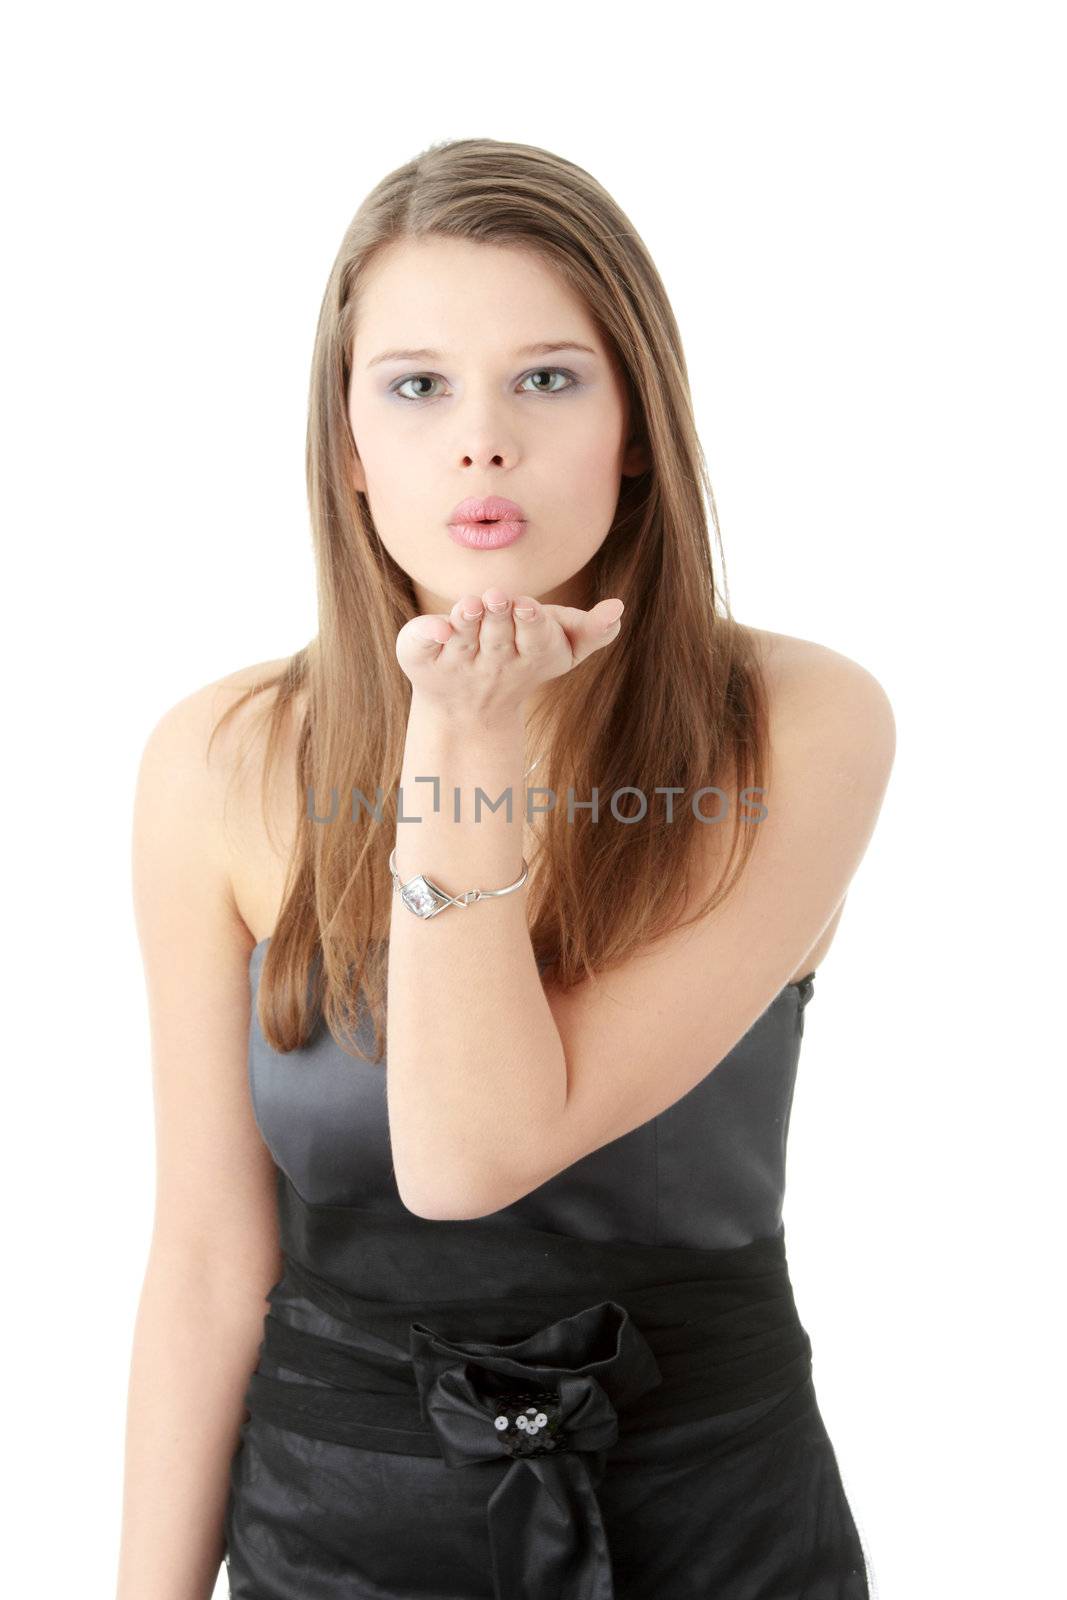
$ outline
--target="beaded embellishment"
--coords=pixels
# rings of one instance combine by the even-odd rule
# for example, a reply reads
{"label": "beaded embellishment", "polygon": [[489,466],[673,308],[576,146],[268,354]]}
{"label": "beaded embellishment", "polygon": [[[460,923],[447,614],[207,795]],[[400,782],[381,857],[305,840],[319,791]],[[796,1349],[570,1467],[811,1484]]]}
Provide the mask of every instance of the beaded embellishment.
{"label": "beaded embellishment", "polygon": [[561,1425],[561,1408],[558,1393],[547,1391],[536,1391],[497,1398],[494,1426],[508,1452],[516,1458],[553,1452],[568,1448],[566,1432]]}

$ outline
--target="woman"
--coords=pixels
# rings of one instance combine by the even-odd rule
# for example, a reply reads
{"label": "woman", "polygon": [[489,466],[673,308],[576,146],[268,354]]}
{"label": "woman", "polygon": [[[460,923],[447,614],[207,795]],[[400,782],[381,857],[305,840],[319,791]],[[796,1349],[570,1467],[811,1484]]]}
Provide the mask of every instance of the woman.
{"label": "woman", "polygon": [[720,598],[707,533],[715,506],[695,430],[679,333],[658,274],[626,216],[587,172],[543,150],[488,139],[437,145],[381,182],[347,230],[321,305],[311,384],[307,468],[319,587],[320,631],[295,657],[233,674],[170,709],[149,738],[139,778],[134,846],[136,907],[150,995],[158,1112],[160,1197],[133,1358],[120,1599],[153,1592],[207,1595],[224,1554],[234,1600],[312,1597],[826,1600],[868,1595],[865,1558],[811,1383],[811,1347],[794,1305],[781,1228],[785,1143],[805,1006],[877,817],[894,755],[893,717],[883,689],[863,667],[828,648],[738,624]]}

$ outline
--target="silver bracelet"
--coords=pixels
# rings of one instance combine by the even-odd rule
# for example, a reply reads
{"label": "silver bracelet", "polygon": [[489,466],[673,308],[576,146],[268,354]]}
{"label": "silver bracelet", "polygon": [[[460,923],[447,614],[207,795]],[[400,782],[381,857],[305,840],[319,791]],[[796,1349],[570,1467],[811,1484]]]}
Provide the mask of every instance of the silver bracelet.
{"label": "silver bracelet", "polygon": [[528,865],[523,857],[523,873],[514,883],[498,890],[471,889],[456,897],[450,896],[421,873],[402,885],[395,865],[395,846],[389,858],[389,868],[393,881],[394,891],[399,893],[403,902],[411,912],[422,919],[431,918],[449,906],[467,906],[481,899],[506,895],[521,887],[526,881],[528,874]]}

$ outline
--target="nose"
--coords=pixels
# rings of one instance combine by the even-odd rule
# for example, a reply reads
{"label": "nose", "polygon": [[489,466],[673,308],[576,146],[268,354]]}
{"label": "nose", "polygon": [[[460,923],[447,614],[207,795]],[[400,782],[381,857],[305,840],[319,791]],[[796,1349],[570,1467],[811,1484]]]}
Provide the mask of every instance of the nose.
{"label": "nose", "polygon": [[484,393],[479,396],[471,396],[461,403],[455,413],[460,462],[465,467],[513,467],[519,457],[519,443],[514,430],[514,418],[507,410],[505,398],[493,393]]}
{"label": "nose", "polygon": [[518,452],[517,445],[504,424],[493,421],[487,417],[483,422],[469,420],[460,429],[460,457],[464,466],[474,467],[489,466],[501,467],[514,465]]}

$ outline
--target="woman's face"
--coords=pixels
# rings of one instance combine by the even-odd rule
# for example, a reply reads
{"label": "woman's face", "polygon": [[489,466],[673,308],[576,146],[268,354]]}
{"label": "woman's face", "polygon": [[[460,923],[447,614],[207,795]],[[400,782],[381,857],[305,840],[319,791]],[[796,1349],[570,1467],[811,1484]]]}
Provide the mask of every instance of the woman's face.
{"label": "woman's face", "polygon": [[[589,607],[604,596],[588,594],[583,571],[613,524],[622,477],[645,470],[646,453],[627,444],[630,422],[624,378],[580,298],[541,261],[522,249],[434,237],[390,246],[377,258],[360,292],[347,410],[358,457],[354,485],[365,495],[382,544],[412,579],[419,613],[448,613],[459,598],[497,585],[510,595],[531,594],[543,602]],[[526,532],[512,544],[492,551],[457,546],[446,530],[458,501],[496,494],[518,503],[527,518]],[[549,352],[523,353],[546,342],[568,346]]]}

